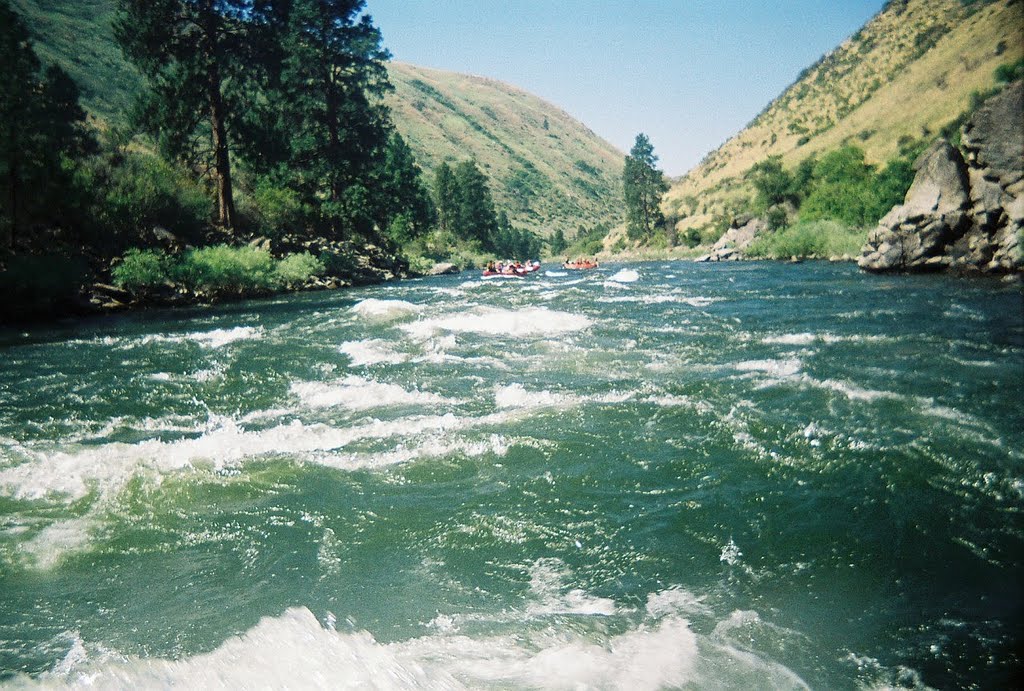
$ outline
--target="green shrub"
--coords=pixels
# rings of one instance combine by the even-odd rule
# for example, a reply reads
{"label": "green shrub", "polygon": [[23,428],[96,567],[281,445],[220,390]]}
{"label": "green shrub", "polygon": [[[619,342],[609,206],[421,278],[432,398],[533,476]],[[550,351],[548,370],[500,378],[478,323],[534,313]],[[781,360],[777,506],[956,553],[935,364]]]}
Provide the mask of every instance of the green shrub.
{"label": "green shrub", "polygon": [[112,269],[113,282],[118,286],[131,291],[145,290],[156,287],[168,281],[170,277],[172,262],[166,254],[158,250],[143,250],[134,248],[127,251],[119,264]]}
{"label": "green shrub", "polygon": [[98,157],[79,170],[75,182],[82,195],[92,199],[89,228],[90,240],[97,245],[116,250],[133,244],[141,231],[160,225],[191,242],[198,242],[211,216],[211,201],[205,190],[180,171],[155,156],[143,154],[129,154],[125,156]]}
{"label": "green shrub", "polygon": [[278,261],[275,270],[278,279],[284,285],[301,284],[313,276],[322,275],[326,269],[325,263],[307,252],[288,255]]}
{"label": "green shrub", "polygon": [[1024,78],[1024,57],[1013,63],[1008,63],[998,66],[994,72],[994,77],[997,83],[1009,83]]}
{"label": "green shrub", "polygon": [[832,220],[802,222],[781,230],[759,236],[746,250],[747,256],[775,259],[786,259],[794,256],[801,257],[815,256],[824,257],[849,255],[856,257],[866,240],[867,230],[851,227],[841,222]]}
{"label": "green shrub", "polygon": [[252,192],[250,202],[254,208],[250,212],[261,234],[270,237],[279,237],[286,233],[302,230],[308,221],[308,211],[295,191],[276,185],[265,179],[260,181]]}
{"label": "green shrub", "polygon": [[275,269],[275,263],[268,251],[250,246],[234,248],[224,244],[210,247],[192,250],[185,255],[175,272],[179,279],[192,289],[216,292],[237,292],[266,290],[278,286],[278,279]]}

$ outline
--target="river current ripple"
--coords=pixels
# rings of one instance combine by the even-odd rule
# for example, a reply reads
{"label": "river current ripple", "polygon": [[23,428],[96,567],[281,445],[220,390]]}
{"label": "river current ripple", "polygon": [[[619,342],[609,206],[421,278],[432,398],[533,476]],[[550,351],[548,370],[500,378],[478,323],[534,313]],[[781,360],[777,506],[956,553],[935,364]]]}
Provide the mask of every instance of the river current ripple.
{"label": "river current ripple", "polygon": [[15,686],[169,687],[536,688],[546,689],[1008,687],[1020,680],[1024,581],[1024,305],[1019,287],[933,276],[886,278],[861,274],[852,265],[747,263],[714,266],[657,261],[574,272],[544,269],[529,278],[495,283],[468,274],[193,310],[139,314],[0,333],[0,682]]}

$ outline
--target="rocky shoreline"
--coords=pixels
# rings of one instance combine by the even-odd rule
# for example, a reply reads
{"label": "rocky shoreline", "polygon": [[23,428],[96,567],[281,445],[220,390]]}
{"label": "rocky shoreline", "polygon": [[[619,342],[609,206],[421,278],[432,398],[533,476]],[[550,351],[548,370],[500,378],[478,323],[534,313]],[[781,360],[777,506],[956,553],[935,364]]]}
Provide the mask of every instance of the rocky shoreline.
{"label": "rocky shoreline", "polygon": [[917,174],[903,204],[892,209],[869,236],[858,263],[863,269],[873,272],[904,272],[953,271],[958,273],[1009,274],[1024,271],[1022,239],[1024,231],[1024,83],[1019,81],[985,103],[962,128],[962,146],[967,158],[947,142],[938,141],[921,155],[915,163]]}
{"label": "rocky shoreline", "polygon": [[[333,258],[325,274],[275,289],[195,290],[183,284],[169,281],[148,290],[133,291],[114,285],[110,278],[112,266],[118,261],[89,258],[93,278],[79,288],[75,294],[40,309],[19,309],[19,305],[7,304],[0,311],[0,325],[14,325],[45,322],[63,318],[80,318],[151,309],[204,306],[298,292],[329,290],[376,284],[417,276],[404,261],[378,245],[285,236],[279,239],[255,238],[248,245],[266,250],[276,257],[305,252],[315,256]],[[171,232],[158,228],[153,231],[152,246],[175,254],[188,249]]]}
{"label": "rocky shoreline", "polygon": [[[987,101],[962,128],[961,144],[966,156],[946,141],[938,140],[915,161],[916,176],[902,204],[894,207],[870,234],[859,256],[794,257],[790,260],[818,258],[833,261],[856,261],[861,268],[872,273],[945,271],[968,275],[979,274],[1006,275],[1018,280],[1024,267],[1024,82],[1018,81]],[[749,214],[735,218],[728,229],[707,253],[695,258],[696,263],[746,260],[744,252],[759,237],[770,231],[766,220]]]}

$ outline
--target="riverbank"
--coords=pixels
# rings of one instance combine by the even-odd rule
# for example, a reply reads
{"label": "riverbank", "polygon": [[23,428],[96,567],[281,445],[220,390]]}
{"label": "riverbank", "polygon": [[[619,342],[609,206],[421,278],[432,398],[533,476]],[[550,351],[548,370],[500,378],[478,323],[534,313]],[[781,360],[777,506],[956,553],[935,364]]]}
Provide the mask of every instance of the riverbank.
{"label": "riverbank", "polygon": [[68,317],[85,317],[147,309],[202,306],[294,293],[379,284],[417,275],[404,260],[376,244],[302,239],[286,237],[275,241],[260,237],[243,246],[215,245],[196,249],[172,247],[133,250],[113,260],[83,252],[80,248],[56,246],[51,254],[38,251],[0,258],[0,291],[7,297],[0,306],[0,323],[13,325],[45,322]]}

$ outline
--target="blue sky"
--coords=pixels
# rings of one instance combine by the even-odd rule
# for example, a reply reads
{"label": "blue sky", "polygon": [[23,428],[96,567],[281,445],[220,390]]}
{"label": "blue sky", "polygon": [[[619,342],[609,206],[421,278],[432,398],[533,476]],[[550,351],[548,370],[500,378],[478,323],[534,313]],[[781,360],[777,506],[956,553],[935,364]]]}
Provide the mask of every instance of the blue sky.
{"label": "blue sky", "polygon": [[680,176],[747,123],[796,78],[800,71],[853,33],[882,8],[884,0],[562,0],[367,0],[367,7],[396,61],[490,77],[518,86],[562,108],[626,153],[639,131],[649,135],[664,172]]}

